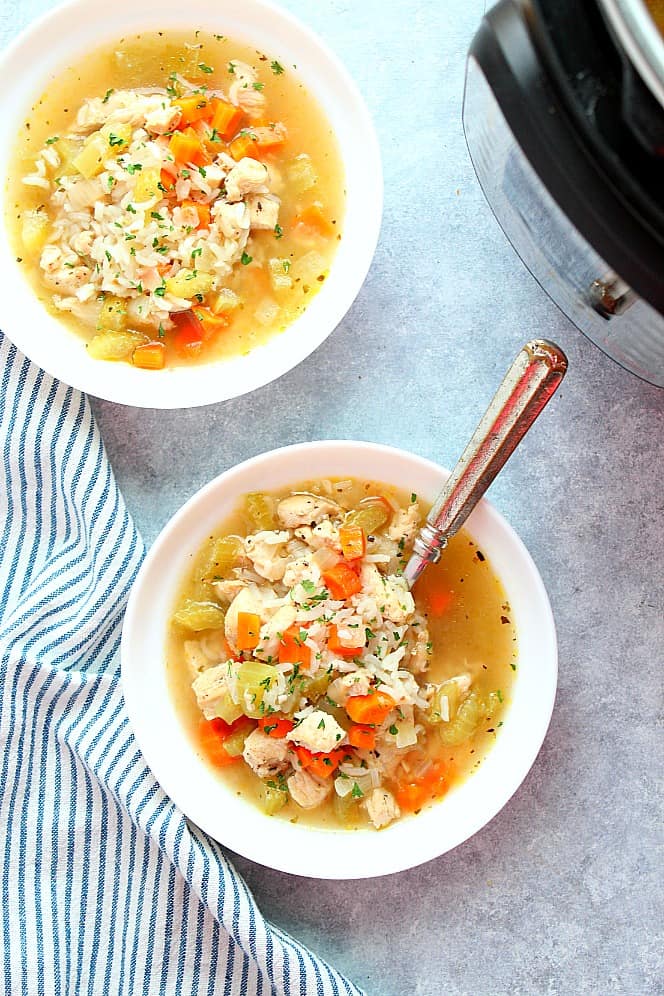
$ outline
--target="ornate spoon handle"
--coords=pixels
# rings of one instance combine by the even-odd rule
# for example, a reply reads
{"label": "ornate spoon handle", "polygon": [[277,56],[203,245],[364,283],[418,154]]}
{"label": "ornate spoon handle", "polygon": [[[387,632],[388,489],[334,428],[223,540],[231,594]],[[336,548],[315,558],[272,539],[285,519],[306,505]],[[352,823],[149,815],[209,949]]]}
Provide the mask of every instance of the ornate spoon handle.
{"label": "ornate spoon handle", "polygon": [[523,437],[558,388],[567,370],[567,357],[558,346],[546,340],[532,340],[523,347],[510,367],[445,486],[437,497],[424,525],[415,539],[412,554],[403,573],[411,589],[427,563],[436,563],[448,539],[457,532]]}

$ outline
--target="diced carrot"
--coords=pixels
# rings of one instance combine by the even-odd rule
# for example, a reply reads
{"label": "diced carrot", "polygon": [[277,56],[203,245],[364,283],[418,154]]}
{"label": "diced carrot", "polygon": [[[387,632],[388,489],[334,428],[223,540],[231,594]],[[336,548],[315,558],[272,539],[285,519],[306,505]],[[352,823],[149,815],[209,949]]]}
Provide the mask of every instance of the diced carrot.
{"label": "diced carrot", "polygon": [[181,118],[177,127],[181,129],[200,120],[209,120],[212,116],[214,112],[214,108],[209,100],[202,94],[194,94],[173,99],[172,104],[181,110]]}
{"label": "diced carrot", "polygon": [[199,220],[197,227],[197,229],[204,228],[209,228],[210,222],[210,207],[206,204],[199,203],[192,200],[183,200],[180,205],[183,208],[192,208],[197,212]]}
{"label": "diced carrot", "polygon": [[366,536],[364,531],[361,526],[354,526],[341,526],[339,530],[339,536],[342,552],[344,556],[347,560],[356,560],[362,558],[366,552]]}
{"label": "diced carrot", "polygon": [[260,641],[260,617],[257,613],[239,612],[237,618],[237,639],[236,643],[238,651],[252,650],[257,646]]}
{"label": "diced carrot", "polygon": [[361,591],[362,587],[358,574],[353,569],[350,565],[344,562],[340,562],[323,573],[323,579],[333,599],[344,600]]}
{"label": "diced carrot", "polygon": [[307,768],[308,772],[320,778],[328,778],[335,772],[345,755],[344,749],[340,749],[329,753],[314,754]]}
{"label": "diced carrot", "polygon": [[284,631],[280,639],[279,654],[279,659],[280,663],[287,663],[299,664],[305,667],[309,667],[311,660],[311,649],[303,643],[306,638],[306,631],[304,627],[294,624]]}
{"label": "diced carrot", "polygon": [[333,225],[324,214],[322,208],[319,204],[315,203],[300,212],[294,219],[294,231],[306,234],[313,234],[322,237],[327,238],[335,234],[336,230]]}
{"label": "diced carrot", "polygon": [[272,715],[259,719],[258,727],[269,736],[276,739],[283,739],[293,729],[295,724],[288,718],[276,715]]}
{"label": "diced carrot", "polygon": [[[221,720],[215,719],[209,721],[203,719],[199,724],[198,735],[200,744],[208,759],[217,767],[225,767],[242,760],[241,755],[232,758],[224,748],[223,743],[231,731],[230,727]],[[223,727],[218,726],[223,723]]]}
{"label": "diced carrot", "polygon": [[259,158],[257,141],[249,133],[245,132],[238,135],[229,145],[229,151],[232,157],[237,161],[246,157],[258,159]]}
{"label": "diced carrot", "polygon": [[255,127],[253,124],[249,132],[256,143],[258,155],[268,155],[274,152],[282,149],[286,141],[287,135],[286,128],[279,123],[272,126],[264,127]]}
{"label": "diced carrot", "polygon": [[223,312],[216,314],[208,307],[198,306],[193,309],[195,315],[199,320],[203,327],[205,338],[207,339],[227,329],[231,323],[231,318],[229,314]]}
{"label": "diced carrot", "polygon": [[344,645],[339,641],[337,625],[330,624],[329,630],[328,641],[327,645],[329,650],[337,656],[345,658],[352,658],[358,656],[364,648],[364,643],[360,646],[350,647]]}
{"label": "diced carrot", "polygon": [[201,351],[205,337],[203,326],[192,310],[182,312],[172,313],[171,318],[176,327],[172,340],[176,349],[183,355],[197,355]]}
{"label": "diced carrot", "polygon": [[313,753],[304,747],[297,745],[293,745],[292,749],[293,749],[297,757],[301,767],[306,770],[312,762],[314,757]]}
{"label": "diced carrot", "polygon": [[346,712],[355,724],[380,726],[391,710],[395,708],[396,704],[395,700],[385,692],[378,690],[368,694],[359,696],[351,696],[346,703]]}
{"label": "diced carrot", "polygon": [[442,797],[449,787],[449,781],[444,767],[440,762],[435,764],[419,779],[410,778],[400,782],[395,790],[395,797],[401,809],[407,812],[417,811],[429,802]]}
{"label": "diced carrot", "polygon": [[166,196],[173,192],[175,187],[175,178],[173,174],[162,168],[160,172],[160,184],[164,191]]}
{"label": "diced carrot", "polygon": [[212,98],[213,110],[210,122],[211,128],[226,140],[232,139],[239,129],[242,120],[244,116],[242,110],[229,102],[216,98]]}
{"label": "diced carrot", "polygon": [[163,369],[165,365],[165,348],[163,344],[158,342],[151,342],[143,345],[139,345],[134,351],[132,358],[133,365],[142,369],[155,370]]}
{"label": "diced carrot", "polygon": [[169,151],[178,166],[190,163],[197,165],[204,165],[210,161],[199,137],[190,126],[184,130],[174,132],[169,143]]}
{"label": "diced carrot", "polygon": [[368,725],[354,724],[348,731],[347,736],[350,744],[359,749],[374,750],[376,738],[376,733],[374,728]]}

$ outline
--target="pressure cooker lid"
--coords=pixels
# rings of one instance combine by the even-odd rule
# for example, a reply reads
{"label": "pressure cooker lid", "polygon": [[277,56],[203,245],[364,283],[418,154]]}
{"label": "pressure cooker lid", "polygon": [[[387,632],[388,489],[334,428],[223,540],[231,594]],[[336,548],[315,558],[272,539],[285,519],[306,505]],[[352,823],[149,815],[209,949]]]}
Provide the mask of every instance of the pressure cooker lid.
{"label": "pressure cooker lid", "polygon": [[541,181],[576,228],[634,291],[664,315],[664,109],[637,75],[607,18],[599,0],[502,0],[488,12],[471,47],[515,137]]}

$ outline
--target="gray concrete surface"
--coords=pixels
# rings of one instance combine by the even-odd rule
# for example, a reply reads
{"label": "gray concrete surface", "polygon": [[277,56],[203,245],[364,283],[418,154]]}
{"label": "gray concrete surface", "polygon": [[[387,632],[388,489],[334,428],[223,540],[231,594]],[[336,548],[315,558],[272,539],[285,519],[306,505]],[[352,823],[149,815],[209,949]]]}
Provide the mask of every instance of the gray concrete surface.
{"label": "gray concrete surface", "polygon": [[[95,409],[121,488],[148,544],[183,501],[216,473],[257,452],[311,438],[363,438],[401,446],[451,466],[508,364],[524,340],[536,334],[556,339],[568,353],[571,371],[557,398],[490,491],[490,499],[518,530],[539,566],[552,601],[560,639],[560,688],[549,734],[529,777],[504,810],[472,840],[436,861],[393,877],[347,884],[291,878],[238,857],[236,862],[268,916],[322,954],[374,996],[533,994],[652,994],[664,992],[662,949],[662,659],[664,655],[663,554],[664,393],[641,382],[608,360],[570,325],[521,266],[483,200],[467,157],[460,120],[465,51],[484,9],[483,0],[321,1],[289,0],[284,4],[321,34],[344,61],[364,93],[375,120],[384,158],[386,201],[381,239],[370,275],[348,316],[321,349],[281,380],[244,398],[199,410],[169,413],[132,410],[96,401]],[[3,41],[51,4],[46,0],[4,0],[0,20]]]}

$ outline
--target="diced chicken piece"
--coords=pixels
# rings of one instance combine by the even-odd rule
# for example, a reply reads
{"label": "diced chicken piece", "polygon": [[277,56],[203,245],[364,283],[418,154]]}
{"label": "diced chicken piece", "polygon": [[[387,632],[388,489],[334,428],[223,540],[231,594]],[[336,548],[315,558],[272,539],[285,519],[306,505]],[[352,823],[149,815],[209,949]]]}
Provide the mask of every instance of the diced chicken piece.
{"label": "diced chicken piece", "polygon": [[320,710],[315,710],[310,713],[287,735],[286,739],[305,747],[316,753],[328,753],[339,745],[345,735],[345,731],[331,715]]}
{"label": "diced chicken piece", "polygon": [[254,656],[263,660],[278,657],[281,636],[296,620],[296,608],[291,605],[284,605],[277,610],[268,622],[261,627],[259,643],[253,652]]}
{"label": "diced chicken piece", "polygon": [[267,193],[266,185],[268,174],[265,165],[245,156],[231,170],[226,178],[226,197],[229,202],[241,201],[247,194],[258,193]]}
{"label": "diced chicken piece", "polygon": [[202,670],[192,683],[192,687],[196,696],[198,705],[206,719],[214,719],[217,715],[217,706],[227,695],[228,662]]}
{"label": "diced chicken piece", "polygon": [[170,101],[162,100],[160,104],[148,110],[145,116],[145,126],[148,131],[153,133],[162,135],[170,131],[178,125],[181,119],[182,113],[180,108],[171,104]]}
{"label": "diced chicken piece", "polygon": [[385,789],[381,788],[375,788],[365,800],[367,812],[371,821],[376,829],[379,829],[398,819],[401,814],[399,806],[391,793]]}
{"label": "diced chicken piece", "polygon": [[316,779],[304,770],[296,772],[287,779],[288,788],[292,799],[303,809],[314,809],[323,802],[333,789],[332,778],[325,782]]}
{"label": "diced chicken piece", "polygon": [[231,603],[227,611],[224,624],[225,636],[232,649],[237,652],[237,620],[239,612],[247,612],[261,615],[263,608],[263,602],[258,590],[254,585],[240,590]]}
{"label": "diced chicken piece", "polygon": [[308,525],[312,527],[320,522],[324,518],[330,516],[340,516],[342,510],[336,502],[324,497],[308,493],[297,493],[282,499],[277,505],[277,514],[280,521],[286,528],[295,528],[299,526]]}
{"label": "diced chicken piece", "polygon": [[273,581],[282,580],[288,560],[285,546],[290,537],[288,532],[266,530],[247,537],[245,541],[245,550],[257,573],[268,580]]}
{"label": "diced chicken piece", "polygon": [[417,532],[419,524],[420,510],[418,502],[413,502],[406,509],[401,508],[395,513],[394,517],[387,530],[387,534],[389,538],[400,543],[403,541],[402,546],[410,544],[413,540]]}
{"label": "diced chicken piece", "polygon": [[335,679],[329,686],[327,690],[328,697],[341,706],[345,706],[348,699],[352,696],[364,695],[368,694],[370,685],[370,676],[364,671],[356,670]]}
{"label": "diced chicken piece", "polygon": [[430,657],[430,641],[428,629],[423,623],[412,631],[416,634],[414,642],[411,645],[409,653],[404,663],[409,669],[415,673],[422,673],[428,668]]}
{"label": "diced chicken piece", "polygon": [[378,624],[380,615],[375,597],[362,593],[351,598],[350,603],[353,607],[356,613],[361,619],[364,624],[370,626]]}
{"label": "diced chicken piece", "polygon": [[185,660],[187,667],[192,679],[196,679],[203,670],[209,669],[212,663],[201,647],[199,641],[190,640],[184,642],[183,647]]}
{"label": "diced chicken piece", "polygon": [[222,198],[218,198],[213,204],[211,212],[216,227],[225,238],[237,240],[248,232],[250,227],[250,220],[249,211],[245,203],[241,201],[231,204],[226,203]]}
{"label": "diced chicken piece", "polygon": [[360,579],[365,593],[375,598],[379,612],[386,618],[398,625],[405,623],[413,613],[415,609],[414,599],[407,586],[407,582],[403,577],[393,576],[383,577],[373,564],[363,564],[360,575]]}
{"label": "diced chicken piece", "polygon": [[247,584],[244,580],[237,578],[227,579],[219,581],[213,582],[213,587],[218,598],[223,602],[230,603],[236,596]]}
{"label": "diced chicken piece", "polygon": [[[283,574],[283,582],[289,588],[294,588],[299,585],[304,581],[309,581],[318,587],[321,582],[321,573],[318,567],[312,563],[311,556],[303,556],[290,561]],[[304,600],[305,601],[312,596],[303,590]]]}
{"label": "diced chicken piece", "polygon": [[268,230],[273,231],[278,222],[280,203],[279,198],[271,194],[251,194],[246,197],[245,202],[249,211],[250,227],[255,230]]}
{"label": "diced chicken piece", "polygon": [[284,739],[270,737],[257,728],[245,740],[243,752],[243,758],[259,778],[270,778],[286,771],[290,763],[287,744]]}
{"label": "diced chicken piece", "polygon": [[365,638],[361,617],[357,616],[351,615],[338,624],[336,629],[337,633],[337,638],[340,645],[347,648],[355,648],[361,645],[364,646]]}
{"label": "diced chicken piece", "polygon": [[339,527],[328,519],[324,519],[312,528],[310,525],[302,526],[295,530],[295,535],[308,544],[312,549],[316,550],[327,547],[340,552]]}
{"label": "diced chicken piece", "polygon": [[262,115],[265,105],[265,97],[261,88],[257,89],[253,86],[257,79],[257,74],[254,68],[248,64],[240,61],[232,60],[233,70],[232,74],[233,81],[228,91],[231,102],[242,108],[251,118],[256,118]]}

